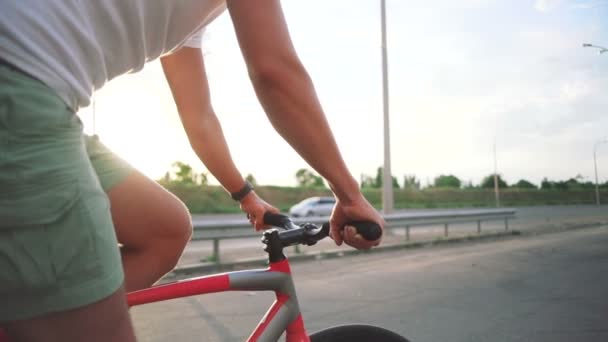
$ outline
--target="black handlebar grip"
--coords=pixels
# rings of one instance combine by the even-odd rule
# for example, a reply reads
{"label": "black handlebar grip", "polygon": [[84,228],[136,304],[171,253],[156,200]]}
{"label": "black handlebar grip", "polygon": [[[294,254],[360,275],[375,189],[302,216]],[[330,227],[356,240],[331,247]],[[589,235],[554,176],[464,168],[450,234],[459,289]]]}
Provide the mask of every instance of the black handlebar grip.
{"label": "black handlebar grip", "polygon": [[285,215],[273,213],[266,211],[263,218],[264,224],[276,227],[285,228],[283,229],[288,229],[291,221],[289,217]]}
{"label": "black handlebar grip", "polygon": [[356,229],[357,233],[361,235],[365,240],[372,241],[378,240],[382,235],[382,230],[380,226],[375,222],[363,221],[353,221],[355,222],[350,222],[345,225],[352,226]]}

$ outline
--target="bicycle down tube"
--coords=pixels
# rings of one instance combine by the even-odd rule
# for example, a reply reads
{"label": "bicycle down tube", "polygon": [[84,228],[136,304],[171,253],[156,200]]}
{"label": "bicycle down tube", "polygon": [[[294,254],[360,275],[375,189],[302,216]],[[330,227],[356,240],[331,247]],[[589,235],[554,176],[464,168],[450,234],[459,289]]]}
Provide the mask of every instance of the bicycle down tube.
{"label": "bicycle down tube", "polygon": [[203,294],[231,291],[275,291],[276,299],[263,317],[258,325],[247,341],[277,341],[284,331],[286,331],[287,341],[309,341],[300,312],[288,260],[283,260],[269,264],[269,268],[265,269],[238,271],[183,280],[130,293],[127,298],[129,306],[133,306],[171,299]]}

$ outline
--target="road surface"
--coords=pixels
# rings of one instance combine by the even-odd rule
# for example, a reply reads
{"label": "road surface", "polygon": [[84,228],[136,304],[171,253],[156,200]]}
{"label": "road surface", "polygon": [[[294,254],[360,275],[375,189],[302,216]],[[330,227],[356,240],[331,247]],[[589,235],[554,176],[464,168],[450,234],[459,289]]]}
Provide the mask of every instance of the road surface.
{"label": "road surface", "polygon": [[[302,310],[308,330],[315,331],[327,326],[349,322],[364,322],[383,326],[406,336],[413,342],[533,341],[538,342],[581,341],[608,342],[608,226],[529,236],[516,237],[505,240],[448,245],[423,249],[380,253],[293,264],[293,268]],[[144,342],[177,341],[244,341],[273,298],[273,294],[256,292],[234,292],[183,299],[133,308],[132,312],[139,340]]]}

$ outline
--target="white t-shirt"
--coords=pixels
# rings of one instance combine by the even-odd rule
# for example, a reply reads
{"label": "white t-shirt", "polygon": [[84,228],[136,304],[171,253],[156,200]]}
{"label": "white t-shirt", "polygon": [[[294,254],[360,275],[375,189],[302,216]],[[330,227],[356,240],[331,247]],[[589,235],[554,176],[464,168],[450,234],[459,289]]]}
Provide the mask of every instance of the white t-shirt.
{"label": "white t-shirt", "polygon": [[61,98],[75,111],[89,104],[93,91],[100,88],[109,80],[119,75],[140,70],[147,62],[169,53],[184,45],[195,47],[200,47],[202,29],[226,9],[225,0],[0,0],[0,58],[42,81],[56,91]]}

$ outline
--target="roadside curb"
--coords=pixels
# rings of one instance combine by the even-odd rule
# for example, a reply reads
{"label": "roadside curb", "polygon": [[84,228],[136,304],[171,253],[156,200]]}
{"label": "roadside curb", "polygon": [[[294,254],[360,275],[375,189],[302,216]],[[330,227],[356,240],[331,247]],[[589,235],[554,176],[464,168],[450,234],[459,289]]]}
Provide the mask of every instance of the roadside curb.
{"label": "roadside curb", "polygon": [[[434,240],[415,242],[407,242],[380,246],[369,250],[358,250],[354,249],[346,250],[334,250],[314,252],[289,256],[289,262],[296,262],[329,259],[341,257],[367,254],[398,250],[403,249],[414,249],[449,244],[465,242],[481,241],[523,235],[519,230],[510,230],[502,232],[447,238],[440,237]],[[249,258],[219,264],[211,262],[206,262],[182,266],[175,269],[165,277],[169,280],[173,280],[199,274],[205,274],[219,272],[231,271],[254,267],[267,267],[267,258]]]}

